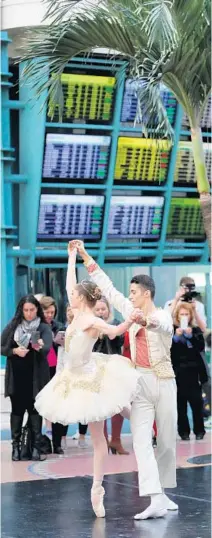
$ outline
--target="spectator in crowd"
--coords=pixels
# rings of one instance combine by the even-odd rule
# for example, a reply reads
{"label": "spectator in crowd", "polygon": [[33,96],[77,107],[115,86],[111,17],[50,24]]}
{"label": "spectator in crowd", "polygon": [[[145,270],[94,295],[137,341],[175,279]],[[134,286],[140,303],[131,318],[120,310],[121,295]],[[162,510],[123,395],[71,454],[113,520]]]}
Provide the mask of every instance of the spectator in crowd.
{"label": "spectator in crowd", "polygon": [[207,383],[204,384],[203,388],[203,392],[205,395],[205,416],[207,420],[205,420],[205,426],[207,427],[211,427],[211,331],[209,331],[205,336],[205,352],[207,368],[208,379]]}
{"label": "spectator in crowd", "polygon": [[[110,443],[108,440],[107,421],[105,421],[104,433],[107,441],[109,450],[114,454],[126,455],[130,454],[123,448],[121,441],[121,431],[123,423],[124,418],[121,414],[117,414],[111,418],[112,435]],[[117,336],[114,340],[110,340],[108,336],[102,335],[97,341],[94,346],[93,351],[111,355],[112,354],[122,354],[122,347],[124,343],[124,336]],[[102,296],[101,300],[98,300],[95,306],[94,312],[97,317],[99,317],[105,321],[114,325],[118,325],[120,323],[115,319],[114,319],[111,311],[110,306],[106,298]]]}
{"label": "spectator in crowd", "polygon": [[[48,353],[47,358],[49,366],[50,376],[50,380],[55,375],[56,371],[58,350],[59,346],[64,346],[65,332],[65,328],[63,324],[55,320],[57,313],[57,307],[55,302],[53,298],[49,296],[42,296],[40,302],[44,315],[46,323],[50,326],[52,332],[53,340],[52,346]],[[67,433],[68,427],[58,423],[50,425],[52,426],[52,436],[53,452],[56,454],[61,455],[65,454],[61,446],[62,437],[66,437]]]}
{"label": "spectator in crowd", "polygon": [[[177,307],[183,300],[185,294],[191,292],[191,287],[195,292],[195,283],[194,279],[186,276],[183,276],[180,281],[180,286],[176,293],[175,298],[171,300],[167,301],[164,308],[169,309],[172,315],[174,315]],[[206,326],[206,322],[205,309],[203,303],[198,300],[193,298],[188,300],[193,303],[195,321],[196,325],[200,328],[202,332],[205,332]]]}
{"label": "spectator in crowd", "polygon": [[42,420],[34,407],[35,398],[38,393],[45,386],[49,380],[49,369],[47,360],[47,356],[52,344],[52,334],[48,325],[46,324],[42,309],[39,303],[32,294],[23,297],[19,302],[14,316],[2,332],[1,339],[1,354],[7,357],[5,380],[5,397],[9,396],[11,400],[12,411],[11,416],[12,460],[17,462],[20,458],[20,443],[23,419],[26,409],[29,416],[30,426],[32,433],[32,460],[40,460],[40,448]]}
{"label": "spectator in crowd", "polygon": [[195,325],[195,319],[194,308],[191,303],[179,303],[175,310],[174,319],[174,333],[171,351],[172,362],[176,377],[177,387],[178,423],[178,432],[182,440],[189,440],[190,431],[190,427],[187,414],[187,404],[189,403],[191,407],[193,416],[193,429],[197,440],[202,439],[205,434],[203,414],[202,386],[207,380],[207,374],[204,362],[200,353],[204,350],[204,338],[201,329]]}

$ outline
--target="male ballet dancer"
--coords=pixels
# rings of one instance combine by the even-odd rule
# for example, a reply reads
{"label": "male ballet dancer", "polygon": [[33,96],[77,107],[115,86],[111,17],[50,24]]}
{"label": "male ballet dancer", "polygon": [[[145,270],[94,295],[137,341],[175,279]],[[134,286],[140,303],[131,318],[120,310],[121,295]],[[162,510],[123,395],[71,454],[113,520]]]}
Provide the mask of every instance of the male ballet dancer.
{"label": "male ballet dancer", "polygon": [[[88,254],[84,248],[83,242],[75,241],[78,252],[82,258],[90,276],[99,287],[110,303],[122,314],[125,319],[132,313],[133,309],[140,309],[141,313],[136,316],[135,322],[130,329],[130,340],[131,356],[136,368],[140,371],[139,390],[136,398],[132,404],[131,417],[131,427],[133,439],[133,444],[137,462],[139,482],[139,496],[150,496],[151,501],[146,510],[134,516],[135,519],[159,518],[166,515],[168,510],[177,510],[178,506],[165,495],[164,488],[176,488],[176,439],[177,427],[176,385],[170,357],[170,350],[172,338],[172,321],[170,313],[154,306],[155,285],[153,279],[145,275],[135,276],[131,281],[129,299],[125,298],[121,293],[117,291],[108,277]],[[158,430],[156,459],[152,445],[152,427],[155,418]]]}

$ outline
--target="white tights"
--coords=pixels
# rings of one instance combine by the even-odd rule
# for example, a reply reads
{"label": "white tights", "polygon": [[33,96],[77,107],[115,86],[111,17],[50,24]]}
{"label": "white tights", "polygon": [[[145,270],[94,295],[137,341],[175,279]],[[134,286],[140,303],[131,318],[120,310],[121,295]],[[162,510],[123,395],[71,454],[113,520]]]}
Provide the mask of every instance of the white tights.
{"label": "white tights", "polygon": [[91,435],[92,442],[94,451],[93,458],[93,484],[97,484],[101,485],[103,480],[104,474],[104,464],[106,457],[108,453],[107,443],[104,434],[104,421],[99,422],[94,422],[89,424],[89,428]]}

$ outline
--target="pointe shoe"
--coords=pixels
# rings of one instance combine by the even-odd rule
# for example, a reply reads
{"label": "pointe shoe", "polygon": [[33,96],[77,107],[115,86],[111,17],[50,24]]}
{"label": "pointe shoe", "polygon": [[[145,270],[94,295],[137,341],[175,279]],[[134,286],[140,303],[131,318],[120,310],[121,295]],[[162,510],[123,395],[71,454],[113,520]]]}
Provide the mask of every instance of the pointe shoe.
{"label": "pointe shoe", "polygon": [[103,487],[99,485],[95,486],[93,486],[91,490],[91,501],[93,510],[97,518],[104,518],[105,516],[105,510],[103,502],[105,491]]}
{"label": "pointe shoe", "polygon": [[112,454],[116,454],[118,453],[120,455],[129,455],[129,452],[124,449],[121,443],[121,441],[117,442],[113,442],[111,441],[108,445],[108,451],[110,451],[111,449]]}
{"label": "pointe shoe", "polygon": [[177,511],[179,508],[177,504],[175,503],[164,493],[163,496],[165,508],[169,511]]}

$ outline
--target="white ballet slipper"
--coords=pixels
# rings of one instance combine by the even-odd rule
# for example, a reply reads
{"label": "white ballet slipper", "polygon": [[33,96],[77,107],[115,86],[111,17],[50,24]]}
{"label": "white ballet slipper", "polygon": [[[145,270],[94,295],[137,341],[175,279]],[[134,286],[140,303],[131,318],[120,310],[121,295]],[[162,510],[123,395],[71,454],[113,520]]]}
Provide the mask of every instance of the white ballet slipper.
{"label": "white ballet slipper", "polygon": [[160,518],[166,516],[168,512],[166,507],[165,504],[164,495],[162,494],[158,494],[151,496],[151,502],[149,506],[143,511],[142,512],[135,515],[134,518],[136,520],[143,520],[151,518]]}
{"label": "white ballet slipper", "polygon": [[93,510],[97,518],[104,518],[105,516],[105,510],[103,502],[105,492],[104,488],[100,485],[93,485],[91,491],[91,501]]}
{"label": "white ballet slipper", "polygon": [[167,510],[172,511],[177,511],[179,508],[177,504],[170,499],[169,498],[165,493],[163,493],[164,503]]}

